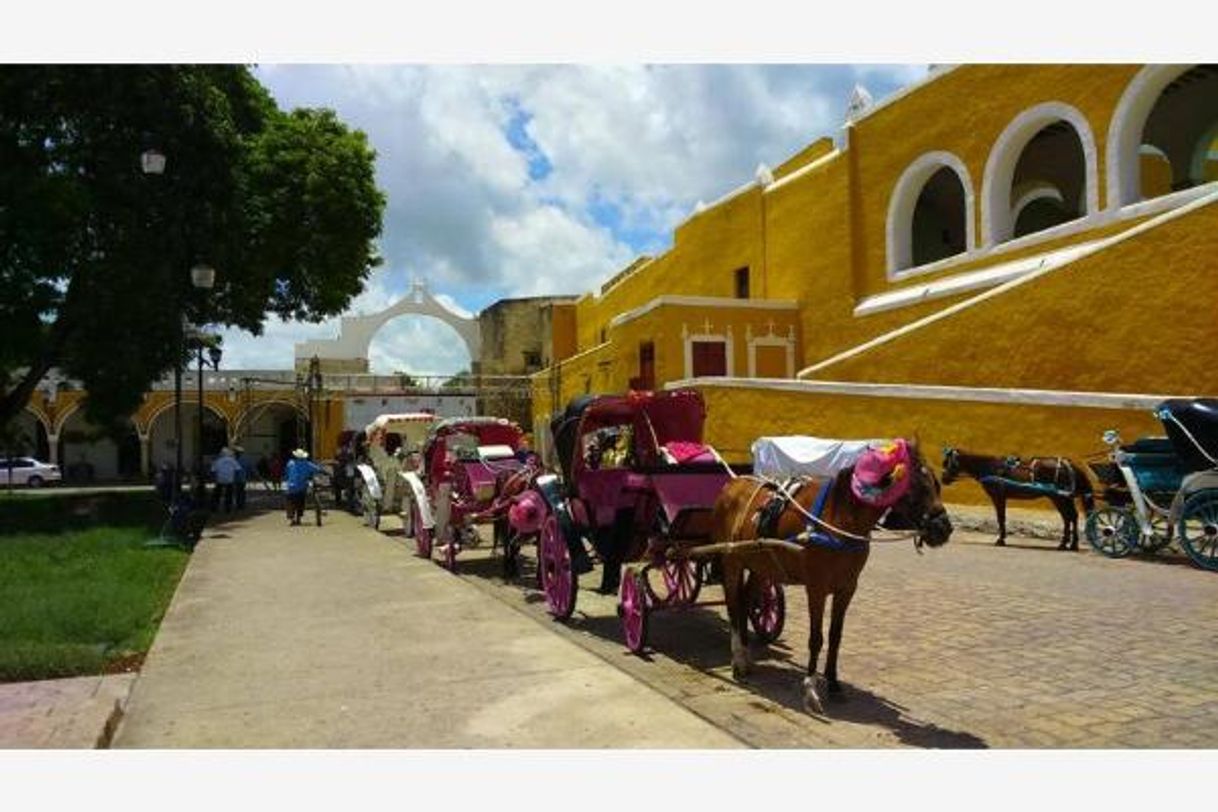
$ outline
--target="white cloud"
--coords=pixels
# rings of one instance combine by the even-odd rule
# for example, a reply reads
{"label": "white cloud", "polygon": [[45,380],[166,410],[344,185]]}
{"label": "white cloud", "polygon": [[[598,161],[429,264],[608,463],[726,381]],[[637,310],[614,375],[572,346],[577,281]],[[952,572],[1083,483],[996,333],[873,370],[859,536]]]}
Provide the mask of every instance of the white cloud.
{"label": "white cloud", "polygon": [[[775,166],[818,137],[837,133],[854,82],[863,82],[878,100],[925,73],[917,66],[579,65],[505,66],[291,65],[256,69],[282,106],[330,106],[351,126],[364,130],[378,153],[377,182],[389,195],[380,250],[386,261],[351,308],[373,313],[407,292],[410,278],[420,278],[467,310],[476,311],[502,297],[584,292],[593,288],[642,253],[663,250],[674,226],[689,215],[698,199],[710,201],[751,179],[758,163]],[[379,368],[453,372],[469,363],[452,351],[459,343],[442,323],[401,320],[386,326],[374,345],[373,362]],[[263,339],[230,335],[225,358],[249,367],[289,367],[293,341],[336,335],[337,320],[322,325],[268,324]],[[528,152],[513,147],[506,133],[513,116],[527,116],[522,132],[537,148]],[[548,163],[548,175],[531,177],[530,156]]]}

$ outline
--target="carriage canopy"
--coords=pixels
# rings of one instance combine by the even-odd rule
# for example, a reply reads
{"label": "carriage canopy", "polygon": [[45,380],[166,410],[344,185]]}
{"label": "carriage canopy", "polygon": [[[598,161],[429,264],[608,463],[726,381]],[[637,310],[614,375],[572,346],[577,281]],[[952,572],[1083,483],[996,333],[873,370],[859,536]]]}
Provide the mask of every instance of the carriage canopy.
{"label": "carriage canopy", "polygon": [[365,434],[370,445],[381,448],[388,454],[392,454],[400,447],[405,447],[409,452],[417,449],[437,419],[435,414],[420,412],[417,413],[383,414],[374,419],[365,429]]}
{"label": "carriage canopy", "polygon": [[456,456],[465,456],[473,459],[478,457],[480,447],[505,446],[516,452],[521,446],[524,435],[519,425],[505,418],[487,417],[447,418],[435,424],[427,438],[423,451],[425,468],[429,473],[434,471],[443,458],[437,459],[437,452],[445,453],[451,449]]}
{"label": "carriage canopy", "polygon": [[1185,471],[1192,472],[1218,468],[1218,399],[1209,398],[1166,399],[1155,412],[1161,421]]}
{"label": "carriage canopy", "polygon": [[584,405],[579,423],[577,441],[571,449],[574,459],[585,459],[590,446],[602,439],[601,446],[610,441],[618,453],[629,458],[631,466],[650,467],[664,464],[663,449],[674,444],[701,444],[706,413],[704,402],[698,390],[682,389],[667,391],[632,391],[625,395],[601,396]]}

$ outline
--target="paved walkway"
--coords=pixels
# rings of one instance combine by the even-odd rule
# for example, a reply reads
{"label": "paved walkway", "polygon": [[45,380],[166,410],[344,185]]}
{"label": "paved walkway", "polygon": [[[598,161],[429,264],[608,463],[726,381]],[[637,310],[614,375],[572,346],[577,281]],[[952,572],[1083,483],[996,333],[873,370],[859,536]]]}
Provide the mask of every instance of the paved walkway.
{"label": "paved walkway", "polygon": [[[756,747],[1107,748],[1218,747],[1218,660],[1213,629],[1218,628],[1218,574],[1198,570],[1178,553],[1152,558],[1106,559],[1083,545],[1080,552],[1058,551],[1056,539],[1009,538],[1007,548],[994,547],[992,534],[960,530],[946,546],[917,555],[910,542],[875,545],[846,622],[840,664],[846,699],[828,702],[823,718],[803,713],[798,692],[807,657],[808,617],[804,590],[787,587],[787,625],[778,643],[758,650],[756,671],[745,684],[731,677],[727,624],[722,606],[655,613],[650,620],[650,651],[642,658],[626,653],[613,599],[582,588],[570,623],[550,628]],[[460,578],[545,624],[544,608],[532,587],[534,550],[529,547],[523,578],[503,584],[499,562],[484,548],[466,552],[458,562]],[[702,601],[721,600],[721,588],[704,587]],[[599,581],[599,571],[580,579],[591,587]]]}
{"label": "paved walkway", "polygon": [[115,674],[29,682],[0,684],[0,748],[89,749],[106,746],[122,713],[122,709],[135,679],[135,674]]}
{"label": "paved walkway", "polygon": [[289,527],[277,512],[210,530],[191,561],[134,688],[113,745],[117,747],[411,747],[664,747],[703,748],[741,746],[740,741],[539,623],[417,556],[398,539],[366,529],[353,517],[331,511],[326,527]]}

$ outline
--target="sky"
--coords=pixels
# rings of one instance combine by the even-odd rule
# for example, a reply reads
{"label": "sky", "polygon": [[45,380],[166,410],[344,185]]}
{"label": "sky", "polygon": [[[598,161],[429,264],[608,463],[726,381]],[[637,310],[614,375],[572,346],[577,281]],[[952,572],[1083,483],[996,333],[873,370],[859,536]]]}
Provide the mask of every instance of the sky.
{"label": "sky", "polygon": [[[377,312],[403,296],[416,278],[453,306],[474,314],[500,298],[583,293],[593,289],[642,254],[657,254],[669,248],[673,229],[695,210],[753,179],[760,163],[773,168],[819,137],[838,137],[854,85],[863,84],[877,102],[926,75],[926,65],[845,65],[653,64],[529,65],[262,64],[254,71],[282,107],[328,107],[350,126],[364,131],[377,154],[377,183],[388,197],[379,251],[384,260],[349,310],[351,314]],[[431,318],[402,317],[386,325],[374,339],[369,356],[373,372],[452,373],[468,367],[470,358],[453,329]],[[228,330],[224,363],[227,368],[291,368],[294,341],[337,336],[337,318],[317,325],[270,320],[262,337]]]}

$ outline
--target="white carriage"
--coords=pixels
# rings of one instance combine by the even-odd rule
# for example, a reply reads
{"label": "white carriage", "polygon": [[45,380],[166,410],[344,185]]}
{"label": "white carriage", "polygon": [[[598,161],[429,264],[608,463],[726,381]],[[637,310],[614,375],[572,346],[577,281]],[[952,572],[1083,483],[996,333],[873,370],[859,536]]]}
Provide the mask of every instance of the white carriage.
{"label": "white carriage", "polygon": [[429,431],[437,419],[433,413],[381,414],[366,427],[367,447],[367,459],[356,465],[361,483],[359,487],[365,522],[369,527],[378,528],[383,515],[392,513],[401,516],[407,523],[411,501],[406,474],[416,471],[420,464],[422,445]]}

